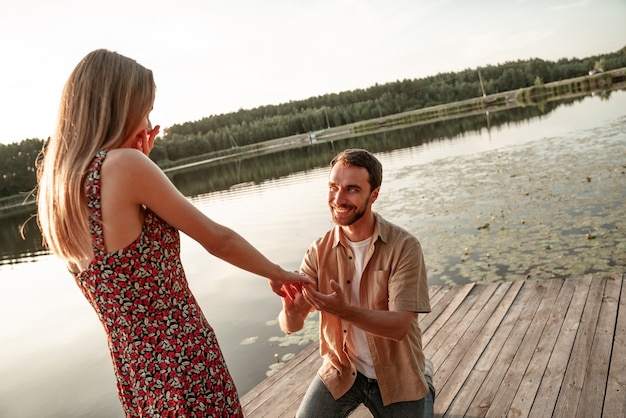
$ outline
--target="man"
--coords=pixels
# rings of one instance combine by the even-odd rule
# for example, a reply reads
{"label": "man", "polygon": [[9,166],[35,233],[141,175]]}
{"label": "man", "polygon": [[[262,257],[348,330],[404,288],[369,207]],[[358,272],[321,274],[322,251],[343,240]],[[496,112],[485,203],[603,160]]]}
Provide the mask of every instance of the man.
{"label": "man", "polygon": [[362,403],[377,417],[423,417],[427,401],[426,416],[432,416],[433,388],[429,386],[424,375],[425,364],[417,313],[430,311],[426,273],[421,246],[417,239],[406,231],[388,222],[371,209],[378,196],[382,179],[382,165],[369,151],[349,148],[332,159],[329,181],[328,202],[335,227],[313,243],[304,256],[300,272],[317,282],[317,286],[288,285],[279,319],[282,330],[288,334],[301,329],[308,314],[316,309],[320,311],[320,351],[324,361],[317,375],[311,383],[298,410],[297,417],[346,417]]}

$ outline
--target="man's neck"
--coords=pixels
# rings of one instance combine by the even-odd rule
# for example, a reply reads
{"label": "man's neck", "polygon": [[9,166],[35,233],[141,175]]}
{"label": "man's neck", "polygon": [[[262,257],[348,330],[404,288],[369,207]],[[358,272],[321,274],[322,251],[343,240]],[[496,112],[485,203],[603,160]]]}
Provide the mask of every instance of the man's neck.
{"label": "man's neck", "polygon": [[375,217],[374,213],[370,213],[351,225],[343,226],[340,227],[344,235],[348,239],[353,242],[358,242],[366,239],[372,236],[374,231],[375,221]]}

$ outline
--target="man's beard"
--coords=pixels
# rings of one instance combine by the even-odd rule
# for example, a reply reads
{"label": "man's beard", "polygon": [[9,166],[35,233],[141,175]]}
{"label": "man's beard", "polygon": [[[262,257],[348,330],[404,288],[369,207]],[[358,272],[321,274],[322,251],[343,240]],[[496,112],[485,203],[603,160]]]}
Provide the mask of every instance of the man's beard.
{"label": "man's beard", "polygon": [[335,209],[333,206],[331,213],[333,221],[336,225],[343,226],[348,226],[353,224],[363,217],[366,212],[366,207],[359,211],[357,211],[349,218],[337,217],[335,213]]}

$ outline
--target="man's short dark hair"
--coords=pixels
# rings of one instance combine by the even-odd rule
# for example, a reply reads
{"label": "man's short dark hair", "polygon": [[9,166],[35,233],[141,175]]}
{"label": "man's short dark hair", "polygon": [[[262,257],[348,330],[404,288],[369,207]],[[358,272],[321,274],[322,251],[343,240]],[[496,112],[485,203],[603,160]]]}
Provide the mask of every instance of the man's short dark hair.
{"label": "man's short dark hair", "polygon": [[382,165],[378,159],[373,154],[366,150],[362,149],[346,149],[335,156],[330,163],[331,168],[338,163],[349,166],[365,168],[368,172],[369,176],[369,181],[372,191],[381,185],[382,181]]}

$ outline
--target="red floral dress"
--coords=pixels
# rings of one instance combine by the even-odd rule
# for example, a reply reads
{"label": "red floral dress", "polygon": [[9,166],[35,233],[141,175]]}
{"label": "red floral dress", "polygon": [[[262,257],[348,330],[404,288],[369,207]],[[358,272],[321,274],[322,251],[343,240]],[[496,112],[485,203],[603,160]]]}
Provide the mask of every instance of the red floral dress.
{"label": "red floral dress", "polygon": [[95,158],[85,184],[86,198],[91,215],[91,230],[95,257],[85,271],[76,276],[76,282],[98,315],[105,329],[117,379],[118,395],[127,417],[243,417],[235,385],[228,370],[212,328],[209,324],[189,288],[180,259],[180,239],[178,231],[147,209],[143,229],[139,237],[125,248],[111,253],[106,253],[101,225],[100,186],[100,168],[106,156],[106,150],[102,150]]}

